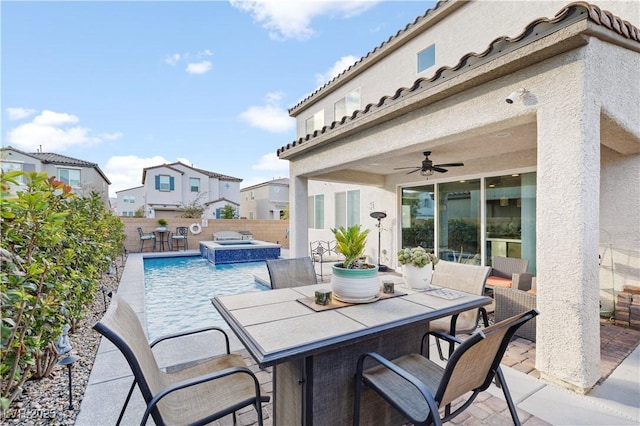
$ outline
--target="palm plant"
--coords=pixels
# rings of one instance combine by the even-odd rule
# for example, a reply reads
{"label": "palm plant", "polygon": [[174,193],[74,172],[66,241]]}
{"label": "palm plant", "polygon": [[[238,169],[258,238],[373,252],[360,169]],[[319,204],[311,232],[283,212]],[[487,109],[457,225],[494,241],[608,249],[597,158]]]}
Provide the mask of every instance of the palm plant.
{"label": "palm plant", "polygon": [[346,257],[343,263],[343,268],[354,268],[356,262],[364,253],[366,241],[369,231],[370,230],[361,230],[361,225],[354,225],[348,228],[342,227],[331,229],[336,239],[336,249]]}

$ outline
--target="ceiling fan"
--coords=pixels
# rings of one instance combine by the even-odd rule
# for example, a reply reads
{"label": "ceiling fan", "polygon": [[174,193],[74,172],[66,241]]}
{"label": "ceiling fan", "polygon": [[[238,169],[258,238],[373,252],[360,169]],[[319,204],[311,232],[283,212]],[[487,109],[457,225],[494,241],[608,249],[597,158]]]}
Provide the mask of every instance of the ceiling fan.
{"label": "ceiling fan", "polygon": [[443,167],[453,167],[464,166],[463,162],[440,164],[433,164],[432,160],[429,159],[429,155],[431,155],[431,151],[426,151],[422,154],[426,157],[422,162],[421,166],[413,167],[407,167],[395,168],[395,170],[408,169],[414,169],[406,173],[409,174],[419,171],[421,175],[426,176],[433,175],[434,172],[444,173],[449,171]]}

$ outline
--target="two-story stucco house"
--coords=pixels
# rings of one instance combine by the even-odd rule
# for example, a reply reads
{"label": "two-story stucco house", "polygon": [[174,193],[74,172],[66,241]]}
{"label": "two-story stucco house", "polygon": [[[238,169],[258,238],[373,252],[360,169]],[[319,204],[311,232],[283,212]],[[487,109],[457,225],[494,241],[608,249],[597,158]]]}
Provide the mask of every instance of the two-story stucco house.
{"label": "two-story stucco house", "polygon": [[[362,224],[369,205],[388,214],[380,248],[394,254],[401,247],[423,244],[433,248],[441,259],[476,259],[479,264],[490,265],[492,256],[499,254],[530,259],[530,272],[537,274],[537,304],[536,367],[543,377],[579,391],[589,390],[600,378],[599,303],[611,303],[611,288],[640,284],[640,111],[640,1],[603,1],[598,3],[546,1],[442,1],[375,48],[349,68],[289,110],[297,122],[297,139],[277,150],[279,157],[290,161],[290,248],[292,257],[307,254],[310,219],[310,181],[342,182],[367,188],[367,197],[360,197]],[[377,241],[369,239],[367,251],[375,256]],[[385,261],[400,270],[394,255]]]}
{"label": "two-story stucco house", "polygon": [[106,207],[110,210],[109,191],[110,181],[97,164],[55,153],[46,153],[40,152],[28,153],[9,146],[2,148],[0,158],[3,171],[19,170],[27,172],[32,171],[45,172],[72,187],[73,192],[81,196],[89,196],[93,191],[100,195]]}
{"label": "two-story stucco house", "polygon": [[237,210],[240,204],[240,185],[242,179],[200,169],[179,162],[144,168],[142,175],[142,186],[117,192],[118,215],[132,216],[141,207],[144,212],[144,217],[167,218],[180,216],[179,208],[196,203],[206,208],[202,219],[213,219],[220,218],[220,210],[229,204]]}
{"label": "two-story stucco house", "polygon": [[288,207],[289,199],[289,178],[280,178],[261,183],[244,188],[240,190],[241,199],[240,202],[240,217],[252,220],[278,220],[283,219],[284,213]]}

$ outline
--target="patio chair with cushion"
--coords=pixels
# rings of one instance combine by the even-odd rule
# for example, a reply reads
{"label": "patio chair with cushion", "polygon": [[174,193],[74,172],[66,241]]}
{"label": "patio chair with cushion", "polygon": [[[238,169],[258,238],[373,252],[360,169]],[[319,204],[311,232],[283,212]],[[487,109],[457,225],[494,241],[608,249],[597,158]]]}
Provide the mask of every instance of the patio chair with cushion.
{"label": "patio chair with cushion", "polygon": [[[253,405],[257,412],[258,425],[263,423],[261,403],[269,400],[252,371],[248,368],[241,355],[230,353],[229,338],[223,330],[217,327],[212,327],[194,330],[162,337],[149,344],[146,335],[136,314],[121,296],[115,295],[108,310],[102,319],[94,325],[95,329],[113,343],[126,359],[134,375],[134,379],[119,416],[117,424],[121,421],[134,389],[137,383],[146,403],[146,409],[140,424],[144,425],[150,415],[156,425],[175,424],[205,424],[233,413],[234,425],[236,421],[235,412],[245,407]],[[226,342],[226,353],[182,368],[173,369],[171,373],[160,369],[152,349],[158,343],[169,339],[203,332],[212,332],[221,333]]]}
{"label": "patio chair with cushion", "polygon": [[[458,290],[476,295],[484,295],[485,285],[491,267],[464,264],[444,261],[439,261],[436,265],[432,276],[431,285]],[[423,338],[423,348],[420,352],[429,356],[428,344],[430,334],[435,336],[440,359],[444,360],[440,344],[439,333],[443,332],[453,336],[460,334],[470,334],[477,330],[481,316],[485,327],[489,326],[487,311],[483,308],[475,308],[459,314],[434,320],[429,323],[429,332]],[[453,353],[454,345],[449,343],[449,356]]]}
{"label": "patio chair with cushion", "polygon": [[269,259],[265,260],[269,274],[272,289],[295,287],[314,284],[317,284],[317,278],[313,263],[310,257],[301,257],[299,258],[277,259]]}
{"label": "patio chair with cushion", "polygon": [[[477,331],[464,341],[442,333],[441,338],[460,343],[444,367],[419,354],[404,355],[391,361],[376,353],[371,352],[360,356],[357,363],[354,399],[354,426],[359,424],[360,408],[363,385],[369,386],[404,416],[414,425],[439,425],[452,419],[461,413],[471,405],[479,393],[488,389],[495,376],[497,384],[502,388],[514,425],[520,425],[518,415],[500,366],[501,360],[513,335],[518,328],[537,315],[537,311],[533,310],[513,317],[482,330]],[[456,401],[457,408],[452,412],[451,404]],[[465,400],[460,404],[455,400],[464,396]],[[440,417],[439,409],[443,409],[443,417]],[[367,360],[368,370],[363,369]]]}
{"label": "patio chair with cushion", "polygon": [[152,242],[152,250],[155,251],[156,242],[156,238],[154,233],[144,233],[141,227],[137,227],[137,230],[139,234],[140,242],[140,252],[142,252],[144,247],[145,242],[148,241]]}
{"label": "patio chair with cushion", "polygon": [[492,267],[490,275],[487,279],[486,285],[489,287],[513,287],[514,274],[520,274],[517,276],[518,284],[516,285],[524,287],[528,285],[530,289],[532,274],[527,273],[529,261],[528,259],[515,258],[510,257],[494,256],[492,259]]}
{"label": "patio chair with cushion", "polygon": [[170,249],[174,251],[174,245],[175,243],[175,249],[178,250],[181,243],[183,250],[188,250],[188,242],[187,238],[188,234],[188,227],[176,227],[176,232],[170,234],[169,239]]}

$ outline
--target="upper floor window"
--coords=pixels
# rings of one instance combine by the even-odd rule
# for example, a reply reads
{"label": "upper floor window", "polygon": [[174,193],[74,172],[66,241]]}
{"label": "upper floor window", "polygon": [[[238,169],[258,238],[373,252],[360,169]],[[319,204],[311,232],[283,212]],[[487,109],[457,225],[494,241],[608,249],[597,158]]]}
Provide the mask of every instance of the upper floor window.
{"label": "upper floor window", "polygon": [[155,175],[155,189],[161,191],[174,191],[174,177],[167,175]]}
{"label": "upper floor window", "polygon": [[193,192],[199,192],[200,190],[200,179],[198,178],[190,178],[190,191]]}
{"label": "upper floor window", "polygon": [[308,224],[309,228],[318,229],[324,229],[324,194],[319,194],[308,198]]}
{"label": "upper floor window", "polygon": [[335,223],[336,227],[342,226],[346,228],[360,223],[360,190],[351,190],[344,192],[337,192],[335,195]]}
{"label": "upper floor window", "polygon": [[435,44],[417,53],[417,72],[419,73],[435,65]]}
{"label": "upper floor window", "polygon": [[350,92],[343,98],[334,103],[334,120],[339,121],[342,117],[351,115],[355,111],[361,108],[361,96],[360,87]]}
{"label": "upper floor window", "polygon": [[80,187],[80,169],[71,169],[59,168],[58,171],[58,179],[65,184],[74,187]]}
{"label": "upper floor window", "polygon": [[306,120],[305,125],[305,130],[306,134],[310,134],[317,130],[321,130],[324,125],[324,109],[316,113],[311,117]]}
{"label": "upper floor window", "polygon": [[123,198],[123,202],[126,203],[135,203],[135,196],[124,196]]}

